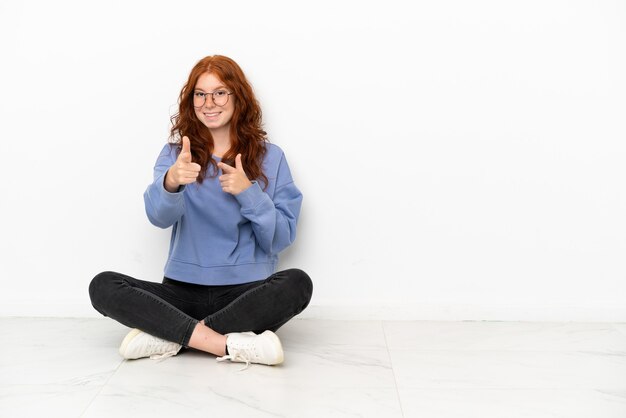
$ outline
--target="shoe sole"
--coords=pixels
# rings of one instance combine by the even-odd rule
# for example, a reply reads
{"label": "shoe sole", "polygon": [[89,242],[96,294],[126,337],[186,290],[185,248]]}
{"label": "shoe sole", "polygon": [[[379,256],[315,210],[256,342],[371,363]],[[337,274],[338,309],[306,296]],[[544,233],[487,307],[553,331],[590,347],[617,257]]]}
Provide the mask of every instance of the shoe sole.
{"label": "shoe sole", "polygon": [[277,335],[271,331],[267,331],[263,333],[263,334],[273,342],[276,349],[276,355],[275,357],[277,358],[276,362],[270,363],[267,364],[269,365],[277,365],[283,363],[284,359],[284,354],[281,342]]}
{"label": "shoe sole", "polygon": [[128,333],[122,342],[121,347],[120,345],[119,353],[126,359],[135,359],[133,358],[127,357],[126,353],[126,349],[127,347],[130,343],[138,334],[142,332],[142,331],[138,329],[134,329]]}

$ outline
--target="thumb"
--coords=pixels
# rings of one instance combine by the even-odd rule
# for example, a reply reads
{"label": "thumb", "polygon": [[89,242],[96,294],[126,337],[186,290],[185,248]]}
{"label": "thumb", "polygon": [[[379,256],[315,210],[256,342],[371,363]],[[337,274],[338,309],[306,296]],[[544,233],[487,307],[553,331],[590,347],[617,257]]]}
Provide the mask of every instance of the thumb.
{"label": "thumb", "polygon": [[243,171],[243,169],[241,159],[241,154],[237,154],[236,158],[235,159],[235,168],[238,170]]}
{"label": "thumb", "polygon": [[190,142],[188,137],[187,136],[183,136],[182,141],[183,142],[182,146],[182,150],[179,156],[180,159],[184,162],[190,163],[191,161],[191,157]]}

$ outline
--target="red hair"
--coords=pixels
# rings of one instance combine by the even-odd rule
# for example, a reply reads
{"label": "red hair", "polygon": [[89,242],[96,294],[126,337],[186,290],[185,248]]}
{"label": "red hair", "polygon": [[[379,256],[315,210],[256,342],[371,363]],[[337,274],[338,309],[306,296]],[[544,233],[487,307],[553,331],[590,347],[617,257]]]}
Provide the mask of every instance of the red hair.
{"label": "red hair", "polygon": [[201,184],[206,176],[208,166],[212,166],[213,172],[212,177],[216,177],[218,173],[217,162],[213,159],[214,141],[208,128],[197,118],[193,105],[193,94],[197,81],[202,74],[209,73],[216,75],[233,94],[236,99],[234,103],[234,111],[230,124],[230,135],[231,147],[222,158],[223,162],[233,166],[237,154],[242,153],[242,164],[250,180],[260,180],[267,186],[268,180],[262,169],[262,163],[266,150],[267,134],[262,128],[262,113],[252,88],[238,64],[228,57],[217,55],[202,58],[193,68],[186,83],[181,90],[179,97],[179,111],[170,118],[173,125],[170,132],[171,143],[182,144],[181,139],[184,135],[189,137],[192,156],[193,161],[203,167],[197,180]]}

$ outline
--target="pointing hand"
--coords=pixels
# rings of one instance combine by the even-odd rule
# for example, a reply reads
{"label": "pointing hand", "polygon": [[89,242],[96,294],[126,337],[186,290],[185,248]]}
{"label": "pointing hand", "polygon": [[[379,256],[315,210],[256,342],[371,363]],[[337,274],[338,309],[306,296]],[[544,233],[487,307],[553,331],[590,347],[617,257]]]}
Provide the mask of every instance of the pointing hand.
{"label": "pointing hand", "polygon": [[174,190],[177,190],[179,186],[189,184],[195,182],[200,172],[201,168],[199,164],[192,162],[192,157],[189,138],[185,135],[182,139],[182,149],[175,163],[170,168],[167,173],[165,181],[166,188]]}
{"label": "pointing hand", "polygon": [[231,194],[236,195],[249,188],[252,184],[246,175],[241,162],[241,154],[238,154],[235,159],[235,168],[222,162],[218,162],[218,167],[222,170],[223,174],[219,178],[220,183],[223,191]]}

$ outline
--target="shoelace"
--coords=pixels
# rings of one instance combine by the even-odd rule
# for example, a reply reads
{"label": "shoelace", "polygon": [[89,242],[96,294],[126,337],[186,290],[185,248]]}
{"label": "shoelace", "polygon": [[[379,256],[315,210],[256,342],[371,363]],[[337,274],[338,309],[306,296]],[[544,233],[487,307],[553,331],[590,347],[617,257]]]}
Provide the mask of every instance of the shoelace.
{"label": "shoelace", "polygon": [[167,358],[175,355],[179,352],[177,351],[174,350],[160,354],[154,354],[150,356],[150,359],[154,360],[158,360],[162,361]]}
{"label": "shoelace", "polygon": [[225,356],[216,358],[217,361],[220,362],[227,360],[242,362],[244,362],[247,364],[242,368],[238,371],[242,371],[247,369],[250,365],[250,359],[248,355],[244,355],[243,353],[239,352],[234,355],[230,354],[226,355]]}
{"label": "shoelace", "polygon": [[[175,356],[179,352],[181,348],[180,345],[178,349],[171,350],[161,353],[157,353],[150,355],[150,359],[155,360],[163,360],[170,357]],[[163,340],[154,338],[156,339],[149,341],[148,345],[148,349],[158,351],[161,346],[165,344],[173,344]]]}

